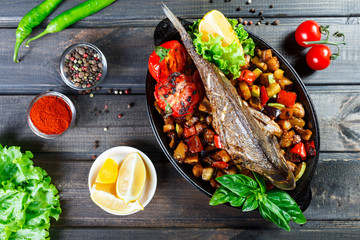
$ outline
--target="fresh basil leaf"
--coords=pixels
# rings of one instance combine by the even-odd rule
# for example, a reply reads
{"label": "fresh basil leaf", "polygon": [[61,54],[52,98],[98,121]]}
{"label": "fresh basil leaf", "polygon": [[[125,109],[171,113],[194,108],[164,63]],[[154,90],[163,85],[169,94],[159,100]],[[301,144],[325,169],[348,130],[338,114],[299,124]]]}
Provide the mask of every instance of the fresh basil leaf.
{"label": "fresh basil leaf", "polygon": [[239,207],[243,204],[246,199],[247,198],[243,197],[237,196],[237,197],[233,199],[230,201],[230,205],[234,207]]}
{"label": "fresh basil leaf", "polygon": [[278,226],[288,231],[290,231],[289,220],[283,214],[284,212],[271,202],[265,197],[260,201],[259,202],[259,211],[262,216],[266,219],[274,223]]}
{"label": "fresh basil leaf", "polygon": [[259,185],[260,187],[261,193],[265,193],[266,191],[266,187],[264,178],[259,174],[255,172],[252,172],[255,178],[255,179]]}
{"label": "fresh basil leaf", "polygon": [[257,191],[259,187],[258,186],[257,182],[250,178],[250,177],[240,174],[234,174],[232,175],[226,175],[216,178],[217,181],[223,186],[227,188],[238,195],[239,196],[243,197],[247,197],[253,193],[253,191]]}
{"label": "fresh basil leaf", "polygon": [[223,204],[227,202],[230,202],[231,205],[235,207],[241,206],[244,201],[245,201],[245,197],[241,197],[234,193],[230,190],[224,187],[225,186],[220,186],[215,192],[212,197],[209,203],[209,204],[214,206],[216,205]]}
{"label": "fresh basil leaf", "polygon": [[298,206],[294,199],[291,198],[289,194],[284,191],[276,189],[275,189],[268,192],[267,193],[267,198],[272,202],[278,206],[279,208],[287,213],[295,223],[301,224],[305,224],[306,223],[306,219],[302,212]]}
{"label": "fresh basil leaf", "polygon": [[160,57],[159,64],[166,56],[167,58],[168,52],[169,54],[170,49],[167,49],[163,47],[159,46],[155,46],[155,53]]}
{"label": "fresh basil leaf", "polygon": [[254,209],[258,208],[258,200],[257,200],[255,195],[252,195],[248,197],[245,201],[243,206],[242,211],[246,212],[256,210]]}

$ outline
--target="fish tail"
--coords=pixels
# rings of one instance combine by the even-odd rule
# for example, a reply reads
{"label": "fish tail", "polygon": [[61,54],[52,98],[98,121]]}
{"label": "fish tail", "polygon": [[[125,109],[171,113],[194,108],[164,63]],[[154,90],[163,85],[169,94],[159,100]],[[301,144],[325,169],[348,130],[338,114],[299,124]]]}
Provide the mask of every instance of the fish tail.
{"label": "fish tail", "polygon": [[165,14],[168,18],[173,24],[176,29],[181,33],[186,32],[185,28],[184,28],[179,20],[169,9],[163,2],[161,2],[162,4],[162,8]]}

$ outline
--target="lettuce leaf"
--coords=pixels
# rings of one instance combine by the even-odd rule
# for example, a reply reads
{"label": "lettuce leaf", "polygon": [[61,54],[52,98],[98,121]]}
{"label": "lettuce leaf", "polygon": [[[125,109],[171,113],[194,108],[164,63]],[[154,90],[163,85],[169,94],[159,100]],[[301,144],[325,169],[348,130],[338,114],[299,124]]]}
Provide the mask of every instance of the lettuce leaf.
{"label": "lettuce leaf", "polygon": [[42,168],[33,166],[32,158],[33,156],[31,152],[21,153],[20,147],[11,147],[7,148],[0,145],[0,240],[15,239],[45,239],[49,237],[50,217],[58,220],[61,212],[59,197],[56,187],[50,183],[51,179]]}
{"label": "lettuce leaf", "polygon": [[203,56],[203,58],[209,61],[214,63],[226,75],[231,73],[235,79],[240,76],[240,67],[245,64],[245,54],[254,55],[255,44],[251,38],[248,38],[248,33],[243,29],[243,25],[239,24],[236,19],[227,19],[233,28],[242,45],[244,52],[242,53],[237,44],[234,42],[230,45],[226,47],[222,47],[222,37],[220,36],[215,37],[212,35],[209,36],[209,40],[206,42],[202,41],[202,36],[203,34],[199,32],[198,28],[200,20],[195,21],[189,28],[190,28],[189,34],[191,35],[195,48],[199,54]]}

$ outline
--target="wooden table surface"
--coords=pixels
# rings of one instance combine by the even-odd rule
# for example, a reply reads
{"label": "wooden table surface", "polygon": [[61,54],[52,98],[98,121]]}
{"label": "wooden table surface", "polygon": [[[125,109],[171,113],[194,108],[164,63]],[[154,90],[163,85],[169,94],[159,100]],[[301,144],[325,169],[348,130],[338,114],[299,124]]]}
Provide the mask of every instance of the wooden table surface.
{"label": "wooden table surface", "polygon": [[[259,20],[258,11],[263,10],[264,22],[279,19],[280,25],[245,26],[247,30],[253,32],[273,46],[291,62],[305,83],[316,109],[320,127],[321,149],[319,163],[311,184],[313,199],[305,214],[308,222],[302,226],[291,224],[292,232],[287,232],[264,220],[258,212],[243,213],[240,209],[223,206],[212,207],[208,205],[209,198],[186,182],[172,166],[161,150],[150,127],[145,104],[145,83],[148,57],[153,48],[152,34],[156,25],[164,17],[158,0],[118,1],[109,7],[75,24],[70,28],[55,34],[50,34],[32,43],[30,48],[21,47],[19,55],[22,62],[16,64],[12,62],[13,48],[15,41],[15,30],[20,19],[42,0],[2,0],[0,10],[0,144],[9,146],[16,145],[33,152],[35,164],[45,169],[52,178],[60,193],[62,213],[58,222],[52,221],[50,235],[52,239],[251,239],[358,239],[360,232],[360,196],[359,192],[360,172],[360,112],[360,82],[359,78],[360,38],[360,5],[357,0],[267,1],[253,0],[251,5],[246,5],[246,0],[234,0],[227,2],[220,0],[202,0],[164,1],[177,16],[188,19],[199,18],[212,9],[218,9],[229,17],[242,17],[255,23]],[[153,161],[158,175],[158,187],[153,199],[143,212],[123,217],[114,216],[103,211],[90,200],[87,182],[88,172],[93,162],[92,157],[112,147],[123,145],[135,147],[147,154]],[[100,91],[94,92],[94,97],[79,94],[62,83],[59,73],[59,61],[61,53],[69,46],[81,42],[91,42],[104,51],[109,63],[109,71]],[[62,137],[52,140],[41,139],[31,132],[26,122],[27,108],[31,100],[38,94],[49,90],[56,90],[71,96],[78,113],[76,125]],[[304,64],[304,52],[294,42],[294,31],[299,23],[312,18],[322,24],[330,24],[332,31],[340,30],[347,36],[347,46],[341,46],[341,56],[326,70],[315,72],[308,70]],[[77,0],[65,0],[32,35],[40,33],[55,16],[83,1]],[[131,89],[131,95],[108,94],[108,89]],[[111,112],[96,116],[91,112],[94,108],[103,109],[106,104]],[[101,142],[99,148],[93,149],[94,140]],[[250,7],[257,9],[255,14],[249,12]],[[123,119],[116,118],[119,113],[123,114]],[[131,109],[126,108],[129,103],[134,104]],[[241,5],[242,11],[235,11]],[[274,8],[269,8],[269,4],[274,4]]]}

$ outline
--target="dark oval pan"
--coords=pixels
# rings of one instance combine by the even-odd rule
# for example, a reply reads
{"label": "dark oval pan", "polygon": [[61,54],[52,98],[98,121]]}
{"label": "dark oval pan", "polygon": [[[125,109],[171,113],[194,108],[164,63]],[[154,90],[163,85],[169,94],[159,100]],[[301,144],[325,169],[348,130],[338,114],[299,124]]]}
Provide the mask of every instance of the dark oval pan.
{"label": "dark oval pan", "polygon": [[[317,155],[309,158],[308,157],[306,170],[302,178],[298,181],[295,189],[288,192],[296,201],[303,211],[307,208],[311,200],[311,191],[309,185],[310,181],[314,174],[315,169],[317,165],[319,154],[319,147],[320,141],[318,124],[316,114],[309,96],[302,81],[294,69],[280,53],[260,38],[250,32],[249,33],[250,37],[254,40],[256,46],[262,49],[272,49],[275,56],[277,56],[281,64],[281,68],[285,71],[286,76],[294,82],[294,88],[298,96],[298,100],[303,104],[306,111],[305,121],[311,124],[310,128],[314,136],[316,151]],[[180,164],[172,157],[173,151],[169,146],[169,138],[161,131],[164,123],[162,118],[154,107],[154,91],[156,83],[148,71],[146,85],[147,108],[151,126],[158,141],[164,153],[172,164],[185,179],[202,192],[211,197],[214,191],[208,182],[203,181],[201,178],[197,178],[193,176],[191,166],[187,164]],[[157,26],[154,33],[154,44],[159,45],[167,41],[175,39],[181,41],[179,34],[168,19],[164,19]],[[188,27],[191,23],[181,19],[180,20],[185,27]]]}

